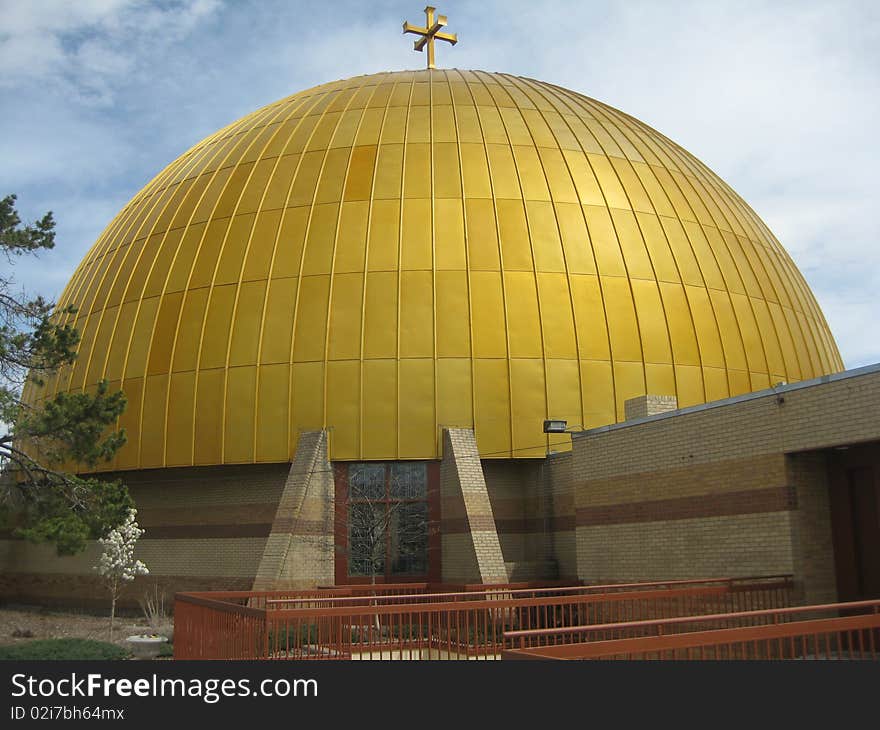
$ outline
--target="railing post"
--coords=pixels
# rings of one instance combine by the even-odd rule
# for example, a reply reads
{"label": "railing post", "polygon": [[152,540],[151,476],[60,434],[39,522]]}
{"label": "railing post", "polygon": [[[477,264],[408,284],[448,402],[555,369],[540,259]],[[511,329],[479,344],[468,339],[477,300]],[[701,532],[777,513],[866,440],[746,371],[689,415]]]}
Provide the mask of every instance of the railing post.
{"label": "railing post", "polygon": [[263,611],[263,650],[262,659],[269,659],[270,635],[270,623],[268,610],[264,608]]}

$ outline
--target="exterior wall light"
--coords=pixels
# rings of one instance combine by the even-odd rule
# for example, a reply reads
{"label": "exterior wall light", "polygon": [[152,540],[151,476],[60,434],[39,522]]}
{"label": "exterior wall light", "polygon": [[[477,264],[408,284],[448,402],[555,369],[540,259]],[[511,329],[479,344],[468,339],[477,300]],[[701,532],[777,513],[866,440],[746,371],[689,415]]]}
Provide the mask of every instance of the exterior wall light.
{"label": "exterior wall light", "polygon": [[544,420],[543,425],[543,433],[565,433],[567,426],[567,420],[549,419],[551,420]]}

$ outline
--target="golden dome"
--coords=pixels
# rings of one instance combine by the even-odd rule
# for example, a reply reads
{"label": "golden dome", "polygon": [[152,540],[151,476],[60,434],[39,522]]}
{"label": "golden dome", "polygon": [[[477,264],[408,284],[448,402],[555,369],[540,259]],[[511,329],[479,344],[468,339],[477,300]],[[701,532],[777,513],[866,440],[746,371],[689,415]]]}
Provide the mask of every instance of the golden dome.
{"label": "golden dome", "polygon": [[590,427],[621,420],[624,400],[644,393],[676,395],[681,407],[842,370],[840,355],[816,302],[788,255],[754,212],[719,178],[679,146],[631,116],[579,94],[535,80],[478,71],[428,70],[363,76],[316,87],[266,106],[206,138],[163,170],[116,216],[79,266],[58,305],[74,305],[82,340],[76,364],[48,385],[50,391],[88,388],[104,377],[127,393],[129,406],[121,421],[130,437],[114,468],[288,461],[301,430],[331,428],[331,459],[437,458],[442,426],[474,427],[483,457],[543,456],[548,445],[541,423],[547,416]]}

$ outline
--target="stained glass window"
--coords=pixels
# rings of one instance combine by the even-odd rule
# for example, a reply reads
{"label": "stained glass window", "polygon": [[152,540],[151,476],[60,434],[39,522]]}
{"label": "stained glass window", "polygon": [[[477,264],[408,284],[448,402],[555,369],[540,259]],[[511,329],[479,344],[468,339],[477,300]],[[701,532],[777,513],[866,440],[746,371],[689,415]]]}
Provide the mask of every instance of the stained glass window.
{"label": "stained glass window", "polygon": [[428,573],[428,477],[426,463],[389,463],[365,463],[348,464],[349,503],[348,508],[348,572],[350,576],[422,575]]}

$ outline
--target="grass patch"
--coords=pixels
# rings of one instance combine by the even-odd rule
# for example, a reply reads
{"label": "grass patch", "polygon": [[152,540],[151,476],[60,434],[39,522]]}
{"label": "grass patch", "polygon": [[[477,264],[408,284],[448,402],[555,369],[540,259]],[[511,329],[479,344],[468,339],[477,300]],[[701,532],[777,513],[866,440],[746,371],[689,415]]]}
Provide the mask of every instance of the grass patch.
{"label": "grass patch", "polygon": [[0,646],[0,660],[118,660],[127,658],[130,654],[127,650],[114,644],[93,640],[74,638],[65,639],[49,639],[32,641],[15,645]]}

